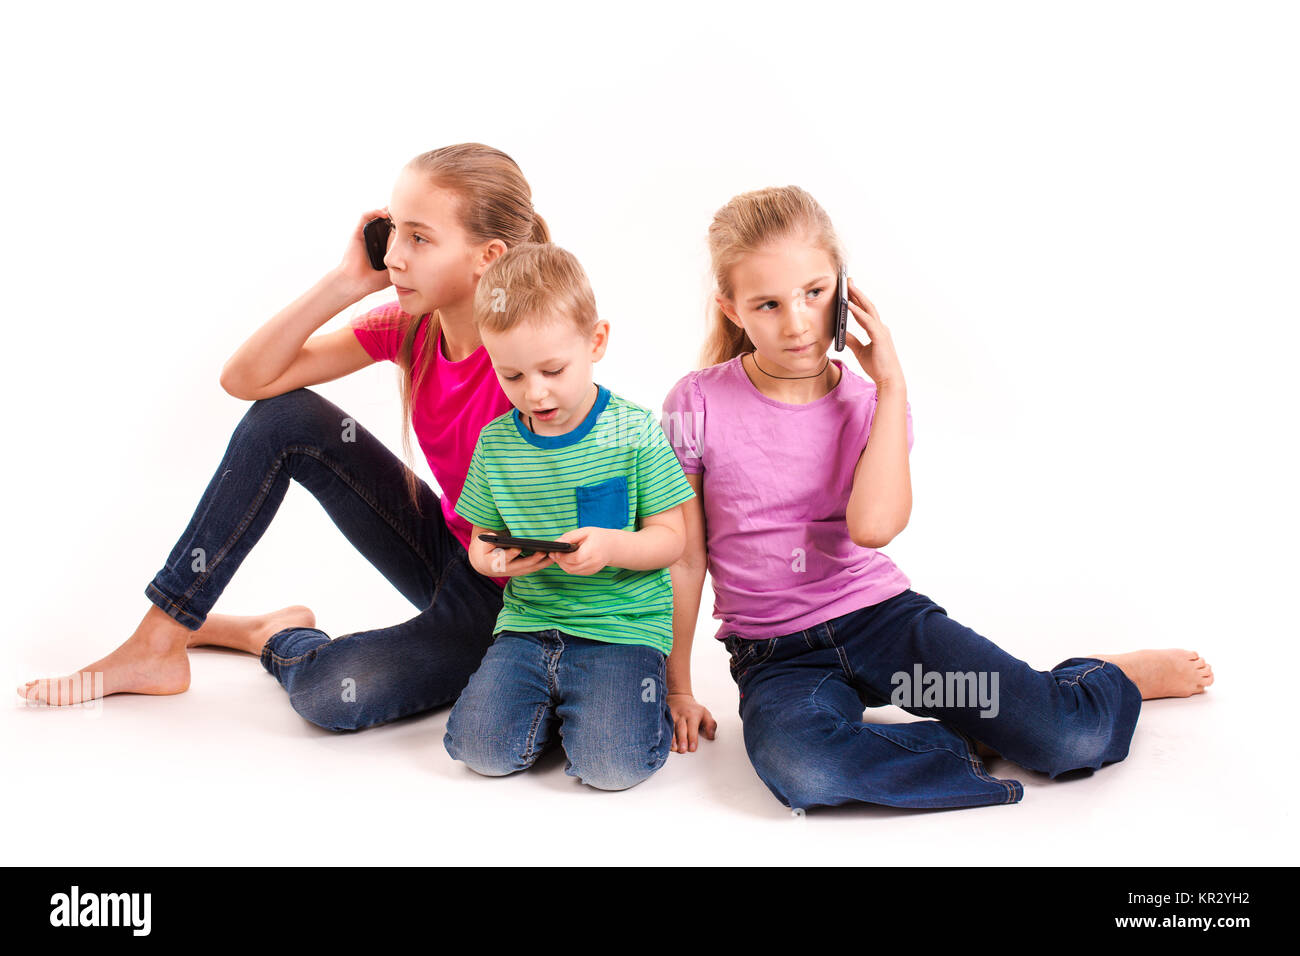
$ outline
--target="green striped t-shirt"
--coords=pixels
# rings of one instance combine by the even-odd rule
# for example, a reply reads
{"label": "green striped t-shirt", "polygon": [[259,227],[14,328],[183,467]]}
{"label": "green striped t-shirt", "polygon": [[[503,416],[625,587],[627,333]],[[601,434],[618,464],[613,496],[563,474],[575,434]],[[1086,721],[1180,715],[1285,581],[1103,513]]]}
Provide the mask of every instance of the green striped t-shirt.
{"label": "green striped t-shirt", "polygon": [[[597,385],[599,395],[583,423],[564,435],[544,436],[530,432],[515,409],[488,422],[480,433],[455,511],[475,525],[520,537],[551,540],[579,527],[603,527],[636,532],[641,518],[660,513],[695,496],[654,413]],[[672,589],[669,569],[639,570],[606,567],[592,575],[572,575],[555,564],[508,581],[494,632],[556,629],[580,637],[612,643],[649,645],[668,655],[672,642]]]}

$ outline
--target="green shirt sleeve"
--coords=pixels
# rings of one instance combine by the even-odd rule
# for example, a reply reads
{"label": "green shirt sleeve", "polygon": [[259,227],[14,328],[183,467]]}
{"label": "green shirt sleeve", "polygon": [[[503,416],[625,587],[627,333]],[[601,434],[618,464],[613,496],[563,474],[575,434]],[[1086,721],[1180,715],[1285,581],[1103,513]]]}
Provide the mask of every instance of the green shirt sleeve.
{"label": "green shirt sleeve", "polygon": [[637,468],[637,517],[642,518],[667,510],[696,496],[687,479],[663,429],[653,414],[648,412],[642,428],[642,439],[638,447]]}
{"label": "green shirt sleeve", "polygon": [[486,472],[483,459],[483,437],[481,433],[473,452],[464,485],[454,509],[459,515],[477,526],[497,530],[505,529],[506,525],[498,509]]}

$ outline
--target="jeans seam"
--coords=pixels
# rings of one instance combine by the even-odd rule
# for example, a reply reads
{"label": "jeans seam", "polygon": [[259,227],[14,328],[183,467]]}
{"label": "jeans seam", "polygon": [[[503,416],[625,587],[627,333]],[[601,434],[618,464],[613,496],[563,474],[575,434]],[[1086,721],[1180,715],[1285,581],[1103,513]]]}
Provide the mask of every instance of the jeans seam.
{"label": "jeans seam", "polygon": [[536,748],[536,735],[546,714],[554,707],[558,687],[555,674],[563,648],[563,643],[558,637],[558,631],[555,639],[560,646],[553,652],[545,648],[545,638],[541,638],[543,655],[546,659],[548,691],[549,700],[536,708],[528,731],[523,758],[531,763],[540,755]]}
{"label": "jeans seam", "polygon": [[1103,668],[1107,662],[1100,662],[1097,665],[1078,675],[1073,679],[1058,679],[1058,685],[1063,686],[1075,685],[1084,677],[1096,670]]}
{"label": "jeans seam", "polygon": [[536,749],[536,736],[546,714],[550,708],[550,703],[540,705],[536,708],[526,736],[524,749],[520,756],[523,761],[531,765],[540,754]]}
{"label": "jeans seam", "polygon": [[269,646],[270,638],[267,642],[263,649],[266,652],[273,663],[284,665],[290,665],[295,664],[315,654],[319,647],[324,645],[319,645],[306,653],[292,658],[281,657],[273,651],[269,651]]}
{"label": "jeans seam", "polygon": [[162,591],[151,581],[146,585],[146,593],[160,597],[165,605],[162,609],[180,623],[184,624],[179,618],[183,618],[194,623],[192,630],[197,630],[204,622],[187,610],[171,596]]}
{"label": "jeans seam", "polygon": [[828,638],[832,646],[836,650],[837,656],[840,662],[842,672],[851,685],[855,678],[848,661],[847,656],[842,646],[837,643],[835,639],[833,624],[831,621],[827,621],[825,625],[827,629]]}

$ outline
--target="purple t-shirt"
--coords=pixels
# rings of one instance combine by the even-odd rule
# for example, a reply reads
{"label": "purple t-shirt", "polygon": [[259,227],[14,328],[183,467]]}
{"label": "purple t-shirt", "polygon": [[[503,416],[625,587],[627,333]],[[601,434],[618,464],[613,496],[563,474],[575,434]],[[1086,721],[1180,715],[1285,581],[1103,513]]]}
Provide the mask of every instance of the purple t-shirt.
{"label": "purple t-shirt", "polygon": [[[454,510],[463,487],[474,448],[483,425],[510,410],[513,406],[502,390],[486,350],[482,345],[462,361],[450,362],[443,353],[444,345],[440,328],[435,359],[416,388],[412,404],[412,429],[442,492],[440,509],[451,533],[468,550],[472,526]],[[356,338],[373,359],[396,362],[401,344],[413,318],[394,302],[371,310],[351,323]],[[426,338],[427,321],[416,334],[413,355],[418,356]],[[488,578],[503,588],[509,579],[492,577]]]}
{"label": "purple t-shirt", "polygon": [[[910,581],[883,552],[853,544],[847,527],[846,511],[856,467],[866,444],[877,402],[876,386],[833,358],[842,371],[838,383],[827,395],[804,405],[781,403],[760,393],[737,358],[686,375],[672,388],[664,402],[662,425],[685,473],[702,473],[708,568],[715,592],[714,617],[723,623],[715,636],[757,639],[792,633],[891,598],[910,588]],[[908,449],[914,444],[910,403],[906,407]]]}

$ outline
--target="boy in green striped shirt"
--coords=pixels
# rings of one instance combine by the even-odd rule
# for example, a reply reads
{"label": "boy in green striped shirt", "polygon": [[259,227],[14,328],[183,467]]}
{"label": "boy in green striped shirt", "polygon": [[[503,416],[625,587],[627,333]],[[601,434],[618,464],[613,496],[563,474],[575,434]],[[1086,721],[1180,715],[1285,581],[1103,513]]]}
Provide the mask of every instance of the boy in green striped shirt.
{"label": "boy in green striped shirt", "polygon": [[[444,742],[450,755],[486,775],[502,775],[525,769],[562,733],[567,773],[598,789],[625,789],[645,779],[666,762],[674,734],[666,692],[666,658],[672,643],[672,586],[668,567],[682,555],[685,538],[681,504],[694,496],[655,414],[593,382],[592,367],[606,352],[609,323],[598,318],[587,276],[571,254],[550,243],[528,243],[506,250],[484,272],[475,298],[475,320],[499,380],[515,409],[489,422],[481,431],[455,511],[474,525],[468,560],[480,574],[509,578],[492,645],[449,716]],[[575,543],[576,551],[529,554],[480,541],[484,532]]]}

